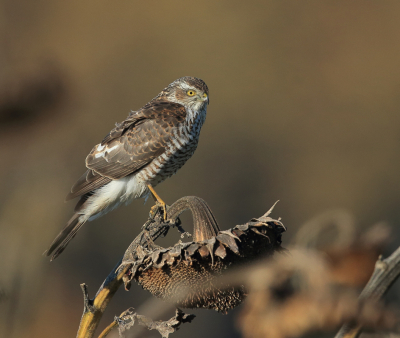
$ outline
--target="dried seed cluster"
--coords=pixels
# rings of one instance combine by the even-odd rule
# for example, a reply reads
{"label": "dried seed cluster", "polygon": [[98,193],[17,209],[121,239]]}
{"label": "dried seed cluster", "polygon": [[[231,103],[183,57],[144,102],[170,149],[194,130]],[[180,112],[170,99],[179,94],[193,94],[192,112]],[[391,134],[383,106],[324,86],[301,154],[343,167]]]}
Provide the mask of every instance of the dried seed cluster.
{"label": "dried seed cluster", "polygon": [[229,268],[242,264],[263,256],[270,256],[281,247],[281,233],[286,230],[281,222],[265,216],[262,221],[256,220],[235,227],[229,230],[221,231],[214,237],[208,240],[196,242],[182,243],[166,249],[159,249],[151,252],[144,250],[142,256],[135,263],[124,278],[125,286],[128,290],[131,280],[135,280],[145,289],[149,291],[156,297],[175,302],[177,306],[187,308],[204,308],[224,312],[240,304],[246,296],[245,286],[238,287],[216,284],[216,278]]}

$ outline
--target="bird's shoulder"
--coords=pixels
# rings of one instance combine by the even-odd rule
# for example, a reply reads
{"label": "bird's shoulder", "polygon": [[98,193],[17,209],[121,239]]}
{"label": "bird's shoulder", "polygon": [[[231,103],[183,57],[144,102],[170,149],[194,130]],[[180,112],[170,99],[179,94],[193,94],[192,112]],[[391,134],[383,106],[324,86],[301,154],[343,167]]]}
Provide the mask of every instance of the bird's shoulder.
{"label": "bird's shoulder", "polygon": [[101,143],[102,146],[107,144],[116,139],[122,136],[126,133],[133,130],[140,125],[147,122],[152,121],[156,122],[158,124],[166,124],[171,127],[184,121],[187,114],[185,107],[181,104],[165,100],[158,100],[156,101],[151,101],[137,111],[132,111],[125,120],[120,123],[116,123],[115,128],[110,131],[106,136]]}

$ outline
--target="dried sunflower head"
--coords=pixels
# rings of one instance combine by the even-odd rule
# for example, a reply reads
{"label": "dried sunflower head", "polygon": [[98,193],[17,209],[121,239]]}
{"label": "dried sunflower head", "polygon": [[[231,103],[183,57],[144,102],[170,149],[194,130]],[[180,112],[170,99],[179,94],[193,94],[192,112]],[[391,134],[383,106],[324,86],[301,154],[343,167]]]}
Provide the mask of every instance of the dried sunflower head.
{"label": "dried sunflower head", "polygon": [[[183,243],[179,243],[172,247],[153,250],[142,249],[133,263],[124,278],[125,288],[128,289],[132,280],[136,281],[145,289],[149,291],[156,297],[176,303],[177,306],[185,308],[204,308],[224,312],[240,304],[246,296],[245,286],[235,287],[228,284],[220,285],[215,279],[227,270],[265,256],[272,256],[274,252],[281,249],[281,235],[286,229],[280,221],[270,218],[266,215],[259,219],[255,219],[243,225],[239,225],[226,231],[214,231],[214,236],[205,240]],[[194,234],[202,234],[202,225],[210,233],[210,229],[205,222],[196,228],[196,222]]]}

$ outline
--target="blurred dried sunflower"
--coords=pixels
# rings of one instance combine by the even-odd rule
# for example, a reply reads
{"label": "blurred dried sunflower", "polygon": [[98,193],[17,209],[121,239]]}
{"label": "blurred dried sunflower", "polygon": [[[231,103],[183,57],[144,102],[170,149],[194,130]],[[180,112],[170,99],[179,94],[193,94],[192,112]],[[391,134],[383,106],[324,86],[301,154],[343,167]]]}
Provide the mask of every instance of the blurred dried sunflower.
{"label": "blurred dried sunflower", "polygon": [[201,308],[212,309],[225,313],[241,303],[246,296],[246,290],[244,286],[232,286],[228,284],[221,285],[216,283],[216,278],[227,270],[263,257],[272,256],[275,251],[281,250],[281,235],[286,229],[280,221],[268,217],[272,209],[259,219],[253,219],[249,222],[221,232],[212,214],[210,219],[210,210],[203,200],[197,198],[196,203],[200,203],[208,212],[209,217],[194,219],[194,241],[185,243],[179,243],[172,247],[166,248],[156,247],[153,251],[143,247],[137,247],[135,253],[135,260],[130,259],[131,255],[126,255],[122,265],[133,264],[124,277],[125,287],[128,291],[132,280],[136,281],[145,289],[149,291],[155,296],[165,300],[174,302],[177,306],[185,308]]}

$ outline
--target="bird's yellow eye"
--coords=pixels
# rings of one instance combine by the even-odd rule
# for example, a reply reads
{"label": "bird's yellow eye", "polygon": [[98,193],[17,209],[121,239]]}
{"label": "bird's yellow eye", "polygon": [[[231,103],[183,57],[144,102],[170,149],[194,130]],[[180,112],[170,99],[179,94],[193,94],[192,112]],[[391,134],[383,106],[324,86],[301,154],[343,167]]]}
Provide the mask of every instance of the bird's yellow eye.
{"label": "bird's yellow eye", "polygon": [[188,90],[187,93],[188,96],[193,96],[197,93],[193,90]]}

